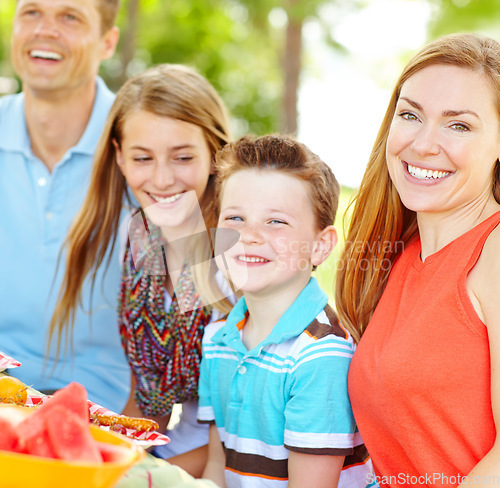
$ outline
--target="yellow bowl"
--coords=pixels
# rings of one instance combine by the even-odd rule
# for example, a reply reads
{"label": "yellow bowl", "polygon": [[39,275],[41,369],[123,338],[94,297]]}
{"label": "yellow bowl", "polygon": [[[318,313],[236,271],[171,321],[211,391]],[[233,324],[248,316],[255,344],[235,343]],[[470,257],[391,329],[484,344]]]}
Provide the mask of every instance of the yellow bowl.
{"label": "yellow bowl", "polygon": [[[145,455],[145,451],[125,437],[115,433],[103,430],[90,424],[91,432],[95,440],[106,443],[125,447],[130,451],[130,456],[120,462],[107,462],[100,464],[77,462],[70,462],[5,451],[0,451],[0,487],[6,488],[112,488],[120,478],[132,465],[141,460]],[[27,408],[19,407],[24,410]]]}

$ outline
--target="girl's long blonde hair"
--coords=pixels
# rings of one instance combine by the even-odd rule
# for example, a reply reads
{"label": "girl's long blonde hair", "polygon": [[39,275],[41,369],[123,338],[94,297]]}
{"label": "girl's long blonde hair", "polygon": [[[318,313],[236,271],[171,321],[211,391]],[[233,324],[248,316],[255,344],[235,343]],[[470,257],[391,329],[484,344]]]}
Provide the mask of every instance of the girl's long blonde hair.
{"label": "girl's long blonde hair", "polygon": [[[352,212],[344,250],[338,265],[336,280],[336,305],[340,321],[351,330],[356,330],[355,339],[359,339],[366,328],[386,285],[392,265],[407,244],[418,232],[415,212],[408,210],[402,203],[389,175],[386,162],[386,147],[388,135],[403,84],[413,75],[427,66],[441,64],[457,66],[483,73],[491,83],[496,97],[496,107],[500,118],[500,44],[492,39],[468,33],[449,35],[431,42],[413,57],[404,69],[396,84],[370,156],[359,190],[351,203]],[[500,204],[500,163],[497,159],[492,176],[492,190],[496,200]]]}
{"label": "girl's long blonde hair", "polygon": [[[222,101],[210,83],[193,69],[181,65],[163,64],[149,69],[127,81],[118,92],[98,144],[94,160],[89,189],[82,207],[70,229],[64,246],[67,251],[65,272],[55,310],[49,328],[49,343],[57,336],[57,352],[64,334],[68,330],[70,338],[77,308],[82,303],[82,285],[88,276],[94,286],[98,268],[102,265],[108,267],[117,239],[124,199],[132,200],[128,194],[126,181],[117,164],[114,143],[121,144],[126,117],[131,111],[142,110],[152,114],[180,120],[199,126],[203,130],[213,161],[217,150],[231,140],[228,113]],[[207,229],[216,227],[217,220],[215,202],[215,174],[210,176],[200,205]],[[203,289],[212,289],[215,283],[213,276],[198,271],[195,280],[205,281],[210,280],[211,286]],[[231,305],[223,300],[220,307],[227,312]],[[196,251],[205,257],[210,249],[203,248]],[[209,296],[205,301],[212,301],[216,300]],[[224,297],[221,292],[216,297]]]}

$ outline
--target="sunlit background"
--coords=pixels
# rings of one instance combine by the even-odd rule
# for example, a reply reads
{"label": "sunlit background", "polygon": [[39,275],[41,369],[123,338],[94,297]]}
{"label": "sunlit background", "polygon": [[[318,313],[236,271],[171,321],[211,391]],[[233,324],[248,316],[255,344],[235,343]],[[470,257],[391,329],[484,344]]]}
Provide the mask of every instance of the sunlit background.
{"label": "sunlit background", "polygon": [[[420,47],[431,39],[451,32],[472,31],[485,34],[500,40],[500,0],[168,0],[123,0],[118,21],[122,33],[117,53],[101,67],[101,75],[115,92],[126,79],[151,65],[165,62],[189,64],[199,70],[218,90],[231,112],[235,134],[281,132],[293,133],[331,166],[343,187],[340,216],[354,188],[359,186],[366,163],[393,86],[403,66]],[[0,0],[0,95],[20,90],[20,86],[9,60],[9,38],[16,0]],[[337,253],[320,268],[319,277],[324,287],[329,290]]]}
{"label": "sunlit background", "polygon": [[[389,99],[390,93],[402,66],[402,60],[425,43],[427,34],[427,27],[433,8],[425,1],[381,0],[372,3],[363,10],[350,14],[334,28],[335,38],[348,50],[344,55],[328,48],[317,37],[317,27],[314,22],[305,25],[304,33],[308,58],[299,95],[299,124],[298,137],[330,164],[341,184],[352,187],[358,187],[369,154]],[[325,5],[324,11],[327,16],[330,10]]]}
{"label": "sunlit background", "polygon": [[[294,133],[330,164],[343,185],[353,188],[358,186],[393,84],[403,65],[414,52],[430,39],[454,31],[476,31],[500,38],[500,0],[168,0],[123,0],[120,15],[121,40],[117,54],[104,65],[101,74],[112,89],[116,90],[127,77],[160,62],[186,63],[195,67],[214,84],[231,110],[236,137],[250,131],[259,134],[278,131]],[[9,60],[9,39],[15,0],[0,0],[0,94],[18,91],[20,87]],[[285,46],[291,37],[287,25],[298,24],[301,34],[301,45]],[[284,60],[294,62],[294,56],[301,62],[295,75],[286,71]],[[289,98],[295,91],[297,102]]]}

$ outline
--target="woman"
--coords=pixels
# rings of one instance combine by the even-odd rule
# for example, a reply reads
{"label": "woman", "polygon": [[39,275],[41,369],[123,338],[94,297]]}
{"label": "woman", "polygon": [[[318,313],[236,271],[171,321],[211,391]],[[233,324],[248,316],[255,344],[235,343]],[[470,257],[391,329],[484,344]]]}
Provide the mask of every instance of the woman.
{"label": "woman", "polygon": [[[167,426],[174,404],[183,403],[183,416],[174,431],[168,431],[172,442],[163,448],[161,456],[170,458],[207,444],[209,431],[196,423],[198,376],[204,326],[221,315],[209,304],[228,295],[218,288],[210,262],[211,249],[206,230],[217,226],[213,195],[216,151],[230,139],[229,123],[225,106],[209,82],[192,69],[177,65],[162,65],[150,69],[126,82],[118,93],[99,143],[88,196],[67,238],[67,270],[60,293],[60,299],[51,324],[51,335],[59,344],[66,331],[70,331],[75,310],[85,299],[80,293],[85,279],[94,279],[96,269],[107,259],[106,248],[117,245],[124,198],[131,192],[138,208],[128,223],[119,306],[119,325],[123,344],[132,372],[132,392],[123,414],[155,419],[163,430]],[[210,280],[214,295],[202,301],[194,284],[196,278],[198,282]],[[200,474],[203,467],[203,455],[199,466],[181,465],[193,474]],[[230,302],[222,300],[219,304],[222,311],[230,310]],[[208,263],[209,270],[194,264]]]}
{"label": "woman", "polygon": [[422,49],[406,66],[395,88],[373,150],[355,204],[337,279],[337,308],[342,321],[362,335],[349,372],[349,390],[355,417],[381,484],[399,485],[459,485],[467,481],[479,483],[500,474],[500,446],[495,427],[500,421],[500,317],[496,305],[500,291],[500,161],[500,43],[468,33],[440,38]]}

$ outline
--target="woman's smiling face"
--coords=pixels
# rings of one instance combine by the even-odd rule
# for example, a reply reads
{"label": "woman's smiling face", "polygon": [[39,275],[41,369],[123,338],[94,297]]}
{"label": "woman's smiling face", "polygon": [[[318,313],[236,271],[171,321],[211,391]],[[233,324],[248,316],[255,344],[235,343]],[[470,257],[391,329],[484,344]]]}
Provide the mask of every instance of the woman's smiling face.
{"label": "woman's smiling face", "polygon": [[202,130],[199,126],[172,118],[157,115],[140,110],[128,114],[124,124],[122,142],[116,148],[117,162],[131,190],[139,203],[153,223],[165,227],[177,227],[187,223],[190,218],[201,216],[198,203],[204,194],[211,171],[212,160],[210,151]]}
{"label": "woman's smiling face", "polygon": [[481,72],[450,65],[431,65],[414,74],[403,84],[387,141],[386,154],[389,173],[404,205],[411,210],[418,212],[442,212],[493,199],[492,190],[492,174],[495,163],[500,154],[500,125],[493,89],[487,77]]}

